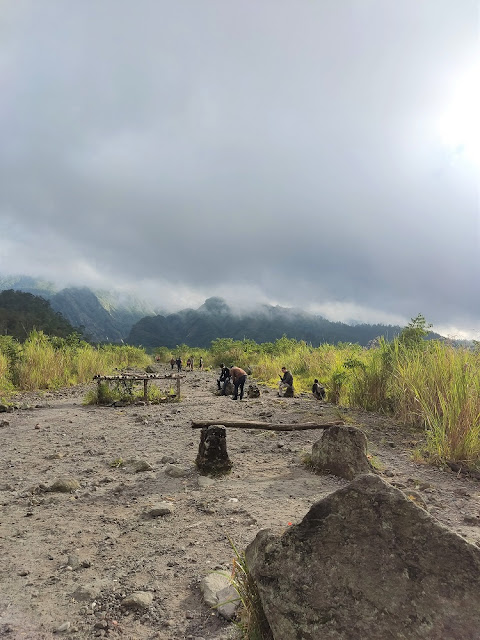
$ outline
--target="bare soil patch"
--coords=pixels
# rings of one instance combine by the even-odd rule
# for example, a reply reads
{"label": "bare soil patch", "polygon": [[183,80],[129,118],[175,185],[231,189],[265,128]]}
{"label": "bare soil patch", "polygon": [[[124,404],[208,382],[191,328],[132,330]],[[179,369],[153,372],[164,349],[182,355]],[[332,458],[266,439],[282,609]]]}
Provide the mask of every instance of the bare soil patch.
{"label": "bare soil patch", "polygon": [[[180,403],[118,407],[83,406],[88,386],[44,394],[28,394],[18,400],[25,408],[0,415],[1,428],[0,477],[1,520],[0,525],[0,637],[37,640],[61,636],[82,639],[92,638],[224,640],[235,637],[235,628],[203,604],[198,582],[211,571],[231,568],[233,554],[228,537],[243,549],[263,527],[279,533],[302,519],[313,503],[348,483],[341,479],[313,474],[301,461],[320,434],[314,431],[278,432],[238,429],[228,430],[227,445],[233,468],[229,475],[206,483],[194,467],[201,433],[191,428],[191,420],[241,419],[285,423],[337,420],[341,418],[365,431],[374,463],[383,478],[401,488],[442,523],[480,546],[480,481],[413,462],[412,453],[420,438],[386,417],[324,405],[306,395],[291,399],[277,398],[276,391],[263,388],[260,399],[238,401],[214,395],[216,372],[185,372]],[[127,609],[120,604],[136,590],[153,594],[153,602],[144,609]],[[66,477],[77,480],[81,487],[72,493],[44,491],[58,479]],[[148,512],[162,501],[173,505],[173,513],[153,518]],[[172,463],[184,469],[185,475],[175,478],[166,473]],[[152,470],[137,471],[133,462],[146,461]]]}

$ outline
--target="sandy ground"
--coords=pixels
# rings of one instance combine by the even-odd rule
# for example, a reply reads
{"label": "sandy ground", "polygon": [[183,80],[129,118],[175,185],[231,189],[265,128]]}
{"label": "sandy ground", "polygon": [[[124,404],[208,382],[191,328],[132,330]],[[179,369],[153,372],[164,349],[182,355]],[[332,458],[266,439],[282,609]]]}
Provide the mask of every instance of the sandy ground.
{"label": "sandy ground", "polygon": [[[182,402],[173,404],[109,407],[86,406],[82,403],[89,386],[54,393],[32,394],[19,399],[25,408],[0,415],[1,450],[0,455],[0,637],[22,639],[118,637],[135,640],[154,639],[224,640],[234,637],[234,626],[203,604],[198,582],[211,571],[231,568],[233,553],[228,538],[243,549],[263,527],[279,533],[302,518],[314,502],[346,484],[342,479],[314,475],[301,461],[319,435],[316,431],[274,432],[234,429],[227,431],[228,452],[234,467],[230,474],[205,486],[194,465],[201,433],[191,428],[191,420],[247,419],[283,423],[341,419],[364,430],[369,440],[369,449],[383,478],[411,493],[413,499],[426,505],[432,516],[480,546],[480,482],[445,470],[439,470],[413,462],[411,452],[419,438],[385,417],[323,405],[306,395],[291,399],[278,398],[275,391],[263,389],[261,398],[234,402],[230,397],[217,397],[214,393],[216,372],[188,372],[182,383]],[[122,600],[136,590],[154,594],[150,607],[141,611],[122,608]],[[71,494],[43,491],[61,477],[75,478],[81,487]],[[151,517],[149,511],[165,500],[174,506],[171,515]],[[172,462],[186,470],[183,477],[170,477],[166,472]],[[150,463],[152,470],[136,472],[131,460]]]}

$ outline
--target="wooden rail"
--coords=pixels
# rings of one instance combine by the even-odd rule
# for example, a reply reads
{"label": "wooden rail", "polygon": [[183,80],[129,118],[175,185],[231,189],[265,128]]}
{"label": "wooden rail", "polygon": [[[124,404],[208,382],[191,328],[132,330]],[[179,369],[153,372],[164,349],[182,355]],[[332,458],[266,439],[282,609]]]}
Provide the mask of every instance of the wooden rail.
{"label": "wooden rail", "polygon": [[175,374],[167,375],[153,374],[149,374],[127,374],[104,376],[98,374],[93,377],[93,380],[96,380],[98,385],[100,385],[102,381],[109,382],[124,382],[133,381],[131,382],[143,381],[144,385],[144,400],[148,401],[148,381],[161,379],[176,380],[176,396],[179,401],[181,393],[180,384],[180,379],[186,377]]}
{"label": "wooden rail", "polygon": [[197,429],[214,425],[223,426],[229,428],[236,428],[257,429],[279,431],[297,431],[313,429],[327,429],[330,427],[338,425],[344,425],[344,421],[337,421],[326,423],[275,424],[253,421],[229,421],[220,418],[216,420],[192,421],[191,425],[193,429]]}

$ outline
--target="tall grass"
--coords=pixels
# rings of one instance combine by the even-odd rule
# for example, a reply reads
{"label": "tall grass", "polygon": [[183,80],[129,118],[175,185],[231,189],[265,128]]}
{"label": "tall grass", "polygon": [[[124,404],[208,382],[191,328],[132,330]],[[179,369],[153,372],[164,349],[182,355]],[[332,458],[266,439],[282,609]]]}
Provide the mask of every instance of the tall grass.
{"label": "tall grass", "polygon": [[42,332],[32,331],[26,341],[22,344],[4,340],[0,341],[0,397],[5,400],[15,391],[28,391],[46,389],[56,389],[63,386],[69,386],[90,381],[95,374],[110,374],[116,369],[136,366],[144,368],[151,362],[151,358],[140,348],[129,346],[111,345],[95,347],[75,337],[71,339],[52,338]]}
{"label": "tall grass", "polygon": [[[324,345],[317,347],[284,337],[274,342],[258,344],[250,340],[236,341],[224,338],[213,341],[210,351],[179,344],[175,350],[157,349],[163,356],[180,355],[185,360],[193,354],[197,365],[201,354],[206,366],[218,366],[221,362],[238,365],[248,370],[257,381],[276,388],[283,365],[293,373],[296,393],[309,392],[314,378],[318,378],[326,387],[328,402],[390,414],[405,427],[425,430],[427,453],[431,460],[440,462],[455,461],[472,468],[480,468],[480,355],[464,348],[456,348],[446,342],[396,339],[389,343],[380,339],[374,348],[367,349],[354,344]],[[128,367],[146,367],[152,360],[144,350],[136,347],[110,345],[94,347],[74,336],[65,339],[49,337],[35,330],[22,345],[8,336],[0,336],[0,402],[14,390],[52,389],[88,381],[96,374],[105,374]]]}
{"label": "tall grass", "polygon": [[[471,468],[480,468],[480,356],[467,349],[455,347],[448,343],[437,341],[395,339],[389,343],[381,339],[374,348],[368,349],[353,344],[323,345],[317,348],[284,337],[274,343],[253,346],[247,341],[216,341],[216,359],[228,361],[225,353],[237,355],[240,366],[250,365],[253,376],[259,381],[276,387],[281,367],[286,366],[293,374],[296,393],[310,391],[313,379],[317,378],[326,385],[328,402],[390,414],[405,427],[425,430],[427,455],[431,460],[439,462],[457,461]],[[226,352],[220,351],[222,346],[226,348]]]}

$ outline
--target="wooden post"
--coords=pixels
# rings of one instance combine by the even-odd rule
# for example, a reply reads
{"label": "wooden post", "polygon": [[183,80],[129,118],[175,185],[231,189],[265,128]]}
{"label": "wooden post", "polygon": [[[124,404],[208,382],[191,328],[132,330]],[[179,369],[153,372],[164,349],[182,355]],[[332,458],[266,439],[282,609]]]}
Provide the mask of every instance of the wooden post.
{"label": "wooden post", "polygon": [[148,380],[146,379],[144,379],[144,400],[147,401],[148,401]]}

